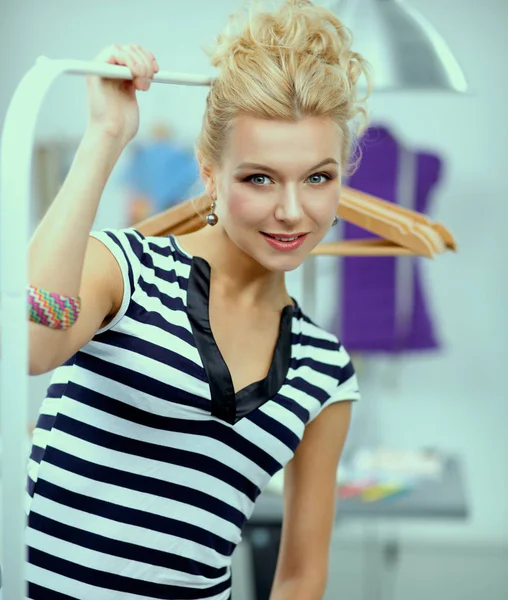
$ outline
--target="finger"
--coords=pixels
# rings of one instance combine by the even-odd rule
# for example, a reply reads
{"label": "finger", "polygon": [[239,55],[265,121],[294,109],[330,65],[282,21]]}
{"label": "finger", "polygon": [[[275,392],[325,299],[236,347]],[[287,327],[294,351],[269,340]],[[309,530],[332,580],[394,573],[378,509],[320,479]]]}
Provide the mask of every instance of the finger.
{"label": "finger", "polygon": [[135,44],[127,46],[126,51],[132,55],[139,66],[142,73],[142,77],[149,77],[152,71],[150,63],[146,56],[141,49],[139,45]]}
{"label": "finger", "polygon": [[126,66],[131,72],[133,78],[132,83],[135,89],[143,90],[147,88],[146,67],[143,60],[139,57],[137,53],[132,52],[129,45],[124,45],[114,44],[104,49],[96,56],[95,60],[121,66]]}
{"label": "finger", "polygon": [[153,61],[152,63],[151,57],[139,44],[133,44],[128,47],[127,51],[134,57],[136,63],[139,67],[139,69],[142,74],[139,81],[136,81],[136,87],[146,92],[150,87],[154,73]]}
{"label": "finger", "polygon": [[135,89],[141,90],[145,90],[147,85],[146,72],[146,67],[135,51],[134,53],[129,45],[120,46],[115,46],[115,52],[111,54],[111,59],[106,62],[113,62],[113,64],[119,64],[128,67],[131,72],[133,78],[132,83]]}
{"label": "finger", "polygon": [[140,77],[144,76],[144,70],[137,62],[134,56],[128,52],[120,45],[115,45],[110,47],[99,54],[95,60],[107,62],[109,64],[113,64],[128,67],[134,77]]}
{"label": "finger", "polygon": [[138,45],[137,49],[142,52],[149,62],[149,64],[154,73],[158,72],[159,70],[159,66],[155,57],[153,53],[143,47]]}

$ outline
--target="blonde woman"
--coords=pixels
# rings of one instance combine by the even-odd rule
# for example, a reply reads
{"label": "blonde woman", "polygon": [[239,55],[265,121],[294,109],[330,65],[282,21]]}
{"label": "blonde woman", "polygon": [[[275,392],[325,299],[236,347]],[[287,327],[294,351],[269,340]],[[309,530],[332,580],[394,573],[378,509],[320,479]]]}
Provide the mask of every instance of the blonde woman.
{"label": "blonde woman", "polygon": [[[339,200],[341,178],[348,166],[356,130],[353,124],[366,113],[355,91],[358,78],[367,71],[363,59],[351,50],[349,33],[331,12],[307,2],[292,0],[272,12],[257,11],[240,25],[232,21],[209,53],[218,75],[209,94],[196,152],[210,205],[206,228],[189,235],[148,238],[133,229],[90,232],[103,189],[122,151],[139,129],[137,91],[147,91],[159,67],[153,54],[138,45],[108,47],[96,59],[129,67],[135,78],[129,82],[88,78],[89,123],[65,183],[35,233],[30,246],[31,319],[30,366],[33,375],[55,370],[34,434],[27,493],[29,598],[110,600],[187,599],[228,600],[231,596],[231,557],[258,496],[274,474],[285,466],[285,515],[281,547],[270,600],[315,600],[324,594],[335,503],[336,470],[350,422],[351,403],[359,398],[356,376],[347,352],[335,337],[310,320],[286,290],[284,273],[298,267],[333,225]],[[58,301],[50,324],[43,310],[44,297]]]}

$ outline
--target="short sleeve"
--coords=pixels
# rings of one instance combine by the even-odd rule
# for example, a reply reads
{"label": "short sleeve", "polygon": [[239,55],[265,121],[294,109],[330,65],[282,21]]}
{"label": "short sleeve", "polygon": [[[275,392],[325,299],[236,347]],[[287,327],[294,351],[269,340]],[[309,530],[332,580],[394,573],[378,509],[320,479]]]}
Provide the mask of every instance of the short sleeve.
{"label": "short sleeve", "polygon": [[360,400],[360,392],[356,373],[350,356],[344,347],[339,343],[336,355],[336,361],[337,385],[332,390],[328,399],[323,404],[321,410],[334,403],[344,401],[355,401]]}
{"label": "short sleeve", "polygon": [[114,256],[118,263],[122,274],[123,282],[123,297],[121,306],[119,310],[112,321],[98,331],[97,334],[103,333],[116,325],[125,314],[129,305],[131,299],[137,287],[144,255],[146,251],[146,241],[143,235],[134,229],[130,228],[128,229],[105,229],[98,231],[92,231],[90,235],[104,244]]}

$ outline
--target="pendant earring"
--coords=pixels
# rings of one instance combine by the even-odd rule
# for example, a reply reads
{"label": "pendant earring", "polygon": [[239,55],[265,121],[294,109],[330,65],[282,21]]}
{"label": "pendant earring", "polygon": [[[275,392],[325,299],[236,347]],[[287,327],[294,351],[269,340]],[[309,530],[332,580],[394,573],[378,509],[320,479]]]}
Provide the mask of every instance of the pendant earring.
{"label": "pendant earring", "polygon": [[335,217],[332,223],[332,227],[337,225],[339,218],[338,220],[338,216],[335,216]]}
{"label": "pendant earring", "polygon": [[216,200],[216,196],[215,195],[212,197],[212,201],[210,207],[210,211],[208,215],[206,216],[206,220],[209,225],[212,226],[216,225],[218,221],[218,217],[215,213]]}

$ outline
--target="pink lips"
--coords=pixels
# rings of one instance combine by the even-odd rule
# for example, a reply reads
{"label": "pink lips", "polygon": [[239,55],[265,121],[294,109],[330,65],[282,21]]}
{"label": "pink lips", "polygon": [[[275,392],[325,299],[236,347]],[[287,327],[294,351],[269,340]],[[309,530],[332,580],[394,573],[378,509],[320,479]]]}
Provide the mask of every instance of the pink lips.
{"label": "pink lips", "polygon": [[[277,237],[282,239],[276,239],[267,234],[262,233],[263,236],[268,243],[274,248],[278,250],[285,251],[291,251],[296,249],[300,247],[304,242],[306,240],[307,234],[279,235]],[[281,241],[285,238],[292,241]],[[295,237],[297,239],[290,239]]]}

